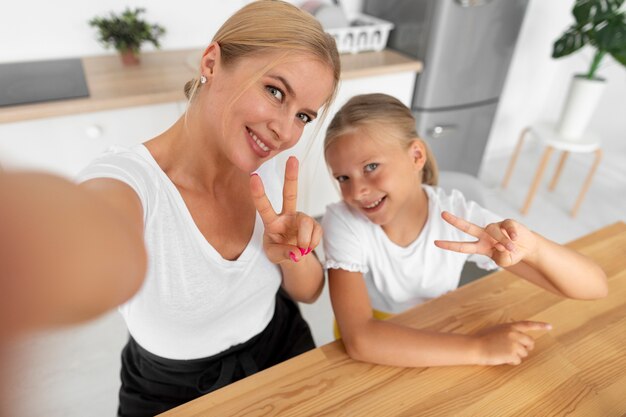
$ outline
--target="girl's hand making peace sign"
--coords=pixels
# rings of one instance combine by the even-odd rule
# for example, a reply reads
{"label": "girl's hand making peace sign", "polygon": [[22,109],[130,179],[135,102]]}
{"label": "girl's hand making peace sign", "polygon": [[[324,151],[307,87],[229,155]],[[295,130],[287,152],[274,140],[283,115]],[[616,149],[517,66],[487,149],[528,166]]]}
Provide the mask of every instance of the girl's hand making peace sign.
{"label": "girl's hand making peace sign", "polygon": [[255,174],[251,175],[250,182],[250,187],[255,207],[260,215],[265,227],[264,240],[264,249],[269,260],[275,264],[279,264],[287,261],[292,262],[297,262],[313,250],[320,242],[322,235],[322,228],[313,218],[303,213],[296,211],[298,176],[298,159],[292,156],[287,159],[283,191],[283,204],[281,213],[275,212],[265,192],[261,178]]}
{"label": "girl's hand making peace sign", "polygon": [[490,224],[483,228],[458,217],[444,210],[441,215],[444,220],[458,229],[478,239],[477,241],[471,242],[445,241],[437,240],[434,244],[439,248],[467,254],[479,254],[488,256],[501,267],[509,267],[534,254],[537,246],[537,238],[531,231],[521,224],[511,219],[507,219],[501,222]]}

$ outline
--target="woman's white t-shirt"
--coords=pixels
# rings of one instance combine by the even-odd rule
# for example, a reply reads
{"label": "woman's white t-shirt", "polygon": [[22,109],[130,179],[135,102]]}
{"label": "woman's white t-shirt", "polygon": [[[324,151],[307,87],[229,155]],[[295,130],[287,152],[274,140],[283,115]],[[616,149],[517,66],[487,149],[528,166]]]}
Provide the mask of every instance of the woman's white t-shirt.
{"label": "woman's white t-shirt", "polygon": [[459,191],[455,190],[448,194],[441,188],[422,185],[428,196],[428,218],[417,239],[404,248],[391,241],[380,226],[371,222],[361,213],[342,202],[329,205],[323,219],[325,263],[326,269],[340,269],[362,273],[366,284],[372,308],[379,311],[396,314],[430,299],[437,297],[457,288],[464,263],[468,260],[475,262],[480,268],[489,270],[497,268],[496,264],[487,256],[462,254],[441,249],[434,245],[434,240],[471,241],[475,239],[445,222],[439,214],[445,210],[480,226],[499,221],[499,217],[471,201],[467,201]]}
{"label": "woman's white t-shirt", "polygon": [[[161,169],[145,146],[138,145],[131,148],[114,147],[93,162],[78,175],[80,182],[95,178],[110,178],[120,180],[134,189],[141,201],[144,213],[144,238],[148,255],[148,271],[141,289],[119,309],[133,338],[144,348],[156,355],[172,359],[192,359],[209,357],[248,340],[262,331],[274,316],[275,296],[282,278],[279,268],[268,260],[262,248],[263,224],[257,213],[252,237],[242,254],[234,261],[224,259],[207,241],[197,227],[177,188]],[[267,194],[274,207],[280,207],[282,200],[280,181],[273,162],[269,161],[257,171],[263,180]]]}

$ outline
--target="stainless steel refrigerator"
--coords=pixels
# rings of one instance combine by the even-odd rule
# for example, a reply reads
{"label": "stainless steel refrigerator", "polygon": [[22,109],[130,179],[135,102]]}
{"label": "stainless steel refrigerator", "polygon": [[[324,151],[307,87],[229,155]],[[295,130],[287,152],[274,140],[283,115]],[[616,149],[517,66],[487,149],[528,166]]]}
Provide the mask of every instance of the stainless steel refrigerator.
{"label": "stainless steel refrigerator", "polygon": [[418,133],[430,144],[441,169],[459,171],[474,175],[478,174],[493,121],[527,5],[528,0],[364,0],[363,12],[393,22],[395,26],[389,37],[388,47],[420,59],[424,64],[424,70],[417,78],[412,106],[416,118]]}

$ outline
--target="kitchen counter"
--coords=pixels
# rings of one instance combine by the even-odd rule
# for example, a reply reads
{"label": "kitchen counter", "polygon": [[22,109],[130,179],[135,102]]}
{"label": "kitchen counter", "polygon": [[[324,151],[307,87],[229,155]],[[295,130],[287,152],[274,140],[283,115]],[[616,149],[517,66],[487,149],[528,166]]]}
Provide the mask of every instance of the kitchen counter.
{"label": "kitchen counter", "polygon": [[[86,78],[91,97],[76,99],[45,102],[5,107],[0,108],[0,123],[5,123],[91,112],[185,100],[183,87],[196,73],[190,64],[195,56],[201,57],[201,50],[187,50],[146,52],[141,55],[142,63],[136,67],[124,67],[117,55],[94,56],[82,58]],[[391,50],[341,55],[342,70],[341,79],[349,79],[407,71],[418,72],[423,68],[421,62]]]}
{"label": "kitchen counter", "polygon": [[547,321],[553,325],[552,331],[536,334],[536,345],[530,356],[517,366],[458,366],[423,368],[406,368],[374,365],[350,359],[340,341],[327,344],[164,413],[164,417],[272,415],[291,416],[550,416],[625,416],[626,357],[624,347],[626,343],[626,223],[618,222],[566,245],[594,259],[608,275],[609,297],[591,302],[561,298],[516,277],[507,271],[496,272],[390,319],[394,322],[414,328],[467,334],[497,323],[521,320]]}

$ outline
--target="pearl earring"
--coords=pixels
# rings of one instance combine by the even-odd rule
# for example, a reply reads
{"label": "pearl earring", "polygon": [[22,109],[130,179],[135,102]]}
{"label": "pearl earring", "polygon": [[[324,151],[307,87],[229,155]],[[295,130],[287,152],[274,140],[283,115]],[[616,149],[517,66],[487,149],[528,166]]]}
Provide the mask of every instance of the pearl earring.
{"label": "pearl earring", "polygon": [[204,84],[208,81],[207,80],[206,76],[202,75],[201,75],[200,79],[200,83],[203,84]]}

